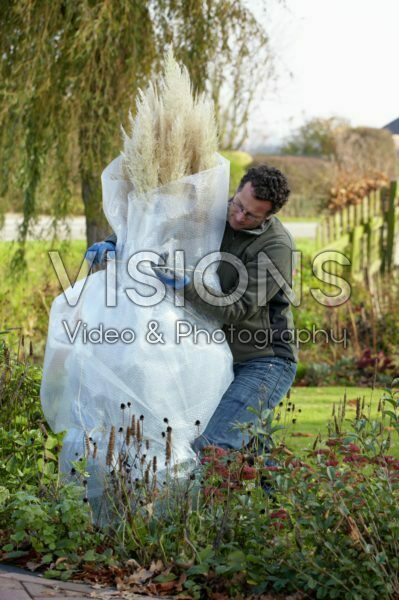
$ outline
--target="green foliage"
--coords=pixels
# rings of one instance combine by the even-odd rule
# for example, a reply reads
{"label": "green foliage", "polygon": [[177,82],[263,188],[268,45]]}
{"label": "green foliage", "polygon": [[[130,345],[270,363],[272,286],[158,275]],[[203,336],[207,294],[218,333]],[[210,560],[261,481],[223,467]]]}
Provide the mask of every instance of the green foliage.
{"label": "green foliage", "polygon": [[[0,42],[2,91],[0,95],[0,159],[2,178],[1,196],[9,202],[21,189],[24,217],[19,237],[24,243],[31,221],[40,209],[41,198],[57,222],[68,214],[72,196],[80,189],[87,219],[88,243],[102,238],[108,231],[101,204],[100,176],[102,169],[121,151],[120,124],[125,123],[138,89],[159,72],[164,51],[171,45],[178,61],[185,62],[197,92],[207,88],[216,104],[220,124],[228,120],[232,127],[224,132],[231,144],[244,131],[254,91],[259,84],[256,75],[269,61],[268,40],[263,28],[240,0],[203,0],[189,5],[171,0],[158,0],[150,3],[113,0],[109,2],[86,0],[76,3],[59,0],[49,3],[23,1],[18,3],[6,2],[0,16],[2,34]],[[231,103],[222,104],[222,90],[229,78],[233,81],[234,94]],[[251,62],[254,52],[258,58],[255,71]],[[22,260],[24,245],[15,256]]]}
{"label": "green foliage", "polygon": [[335,136],[336,132],[348,127],[349,123],[346,120],[339,117],[321,118],[310,118],[307,122],[306,122],[286,141],[281,150],[282,154],[286,155],[309,156],[325,158],[332,158],[335,153]]}
{"label": "green foliage", "polygon": [[233,151],[228,151],[226,150],[221,153],[224,157],[230,161],[230,182],[229,191],[232,196],[235,192],[243,175],[244,176],[252,162],[252,158],[251,155],[245,152]]}
{"label": "green foliage", "polygon": [[[51,552],[58,556],[62,556],[68,552],[80,553],[87,545],[87,541],[82,534],[87,528],[90,521],[90,512],[88,504],[83,502],[84,491],[74,484],[66,484],[59,488],[54,495],[48,494],[45,498],[23,491],[15,492],[12,502],[7,506],[10,511],[10,522],[13,527],[13,532],[10,537],[11,541],[17,545],[28,541],[36,552],[43,554]],[[93,540],[89,541],[90,546]]]}
{"label": "green foliage", "polygon": [[1,340],[0,345],[0,486],[5,486],[9,493],[14,493],[22,488],[33,491],[38,484],[42,487],[50,483],[57,474],[58,468],[58,453],[62,444],[62,434],[50,434],[46,428],[41,408],[39,395],[41,378],[41,369],[29,363],[26,359],[22,362],[13,354],[9,350],[5,343]]}
{"label": "green foliage", "polygon": [[[120,589],[135,593],[151,583],[151,593],[172,592],[190,594],[192,598],[201,598],[216,590],[229,596],[301,591],[319,598],[395,598],[399,591],[396,573],[399,567],[396,544],[399,527],[399,461],[389,453],[398,421],[398,400],[397,381],[381,397],[371,390],[370,401],[357,398],[355,407],[347,394],[334,407],[326,432],[311,439],[311,447],[298,452],[288,448],[287,423],[304,417],[312,392],[320,395],[315,412],[320,418],[322,401],[330,407],[336,393],[327,401],[329,390],[309,390],[303,403],[303,414],[298,407],[298,387],[292,391],[292,398],[276,409],[274,422],[272,411],[254,407],[252,425],[240,427],[253,439],[248,448],[241,452],[207,447],[202,463],[188,479],[170,476],[154,495],[145,497],[141,481],[122,505],[116,501],[114,517],[101,531],[92,525],[90,507],[85,498],[85,463],[76,463],[77,481],[66,483],[60,479],[56,465],[62,437],[51,434],[42,421],[38,397],[39,372],[36,367],[21,363],[7,353],[3,344],[0,356],[0,378],[2,385],[0,500],[1,560],[33,560],[50,577],[69,579],[89,569],[109,579],[112,573],[118,574]],[[107,492],[121,493],[122,472],[113,472],[114,485]],[[265,442],[271,447],[267,454],[261,454]]]}
{"label": "green foliage", "polygon": [[335,178],[334,165],[328,160],[313,157],[295,156],[255,155],[253,165],[255,166],[262,163],[267,163],[281,170],[287,176],[291,191],[289,200],[279,214],[282,218],[287,217],[297,217],[303,221],[310,217],[319,217],[321,211],[327,207],[330,196],[330,189],[334,183]]}
{"label": "green foliage", "polygon": [[[0,347],[0,529],[7,532],[7,543],[3,545],[3,560],[12,560],[28,554],[30,549],[41,555],[44,565],[66,555],[76,566],[80,562],[85,551],[97,544],[99,536],[93,530],[89,505],[85,500],[85,489],[75,483],[65,484],[60,478],[58,471],[58,455],[62,445],[63,434],[53,434],[47,429],[41,409],[39,394],[42,370],[26,361],[21,362],[11,353],[2,341]],[[65,570],[65,564],[62,571],[70,576],[72,571]]]}
{"label": "green foliage", "polygon": [[44,349],[47,336],[49,313],[53,299],[62,291],[48,255],[48,250],[58,250],[73,284],[82,263],[86,245],[83,241],[74,241],[69,244],[60,244],[55,247],[51,242],[28,241],[26,245],[25,259],[28,267],[22,277],[16,278],[11,268],[12,252],[13,244],[8,242],[0,242],[0,328],[10,348],[16,353],[21,333],[25,336],[25,348],[20,348],[20,354],[29,352],[29,342],[32,342],[33,359],[41,363],[44,355]]}

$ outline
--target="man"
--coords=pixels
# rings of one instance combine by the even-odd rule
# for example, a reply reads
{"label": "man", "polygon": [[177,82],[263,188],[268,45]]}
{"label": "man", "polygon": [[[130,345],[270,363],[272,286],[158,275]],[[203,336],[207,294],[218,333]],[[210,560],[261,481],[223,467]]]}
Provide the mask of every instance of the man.
{"label": "man", "polygon": [[[247,285],[238,294],[236,288],[239,283],[240,271],[228,260],[221,260],[218,270],[222,291],[232,300],[228,302],[208,301],[204,300],[204,292],[212,293],[202,284],[194,283],[187,274],[177,276],[171,267],[166,270],[160,265],[154,265],[154,273],[167,285],[171,285],[197,308],[222,323],[233,355],[234,380],[224,394],[215,412],[202,435],[194,441],[193,448],[199,452],[205,446],[211,444],[226,448],[239,449],[250,440],[237,429],[231,427],[234,422],[247,423],[256,419],[247,408],[251,406],[258,409],[260,400],[263,408],[274,408],[288,392],[295,378],[298,354],[294,339],[294,327],[292,314],[286,290],[292,283],[292,266],[294,246],[292,237],[275,215],[287,202],[290,192],[286,178],[278,169],[267,165],[261,165],[250,169],[241,180],[235,195],[229,200],[226,227],[220,251],[240,260],[248,276]],[[107,250],[114,250],[116,238],[113,234],[103,242],[95,244],[88,250],[97,252],[97,264],[103,261]]]}

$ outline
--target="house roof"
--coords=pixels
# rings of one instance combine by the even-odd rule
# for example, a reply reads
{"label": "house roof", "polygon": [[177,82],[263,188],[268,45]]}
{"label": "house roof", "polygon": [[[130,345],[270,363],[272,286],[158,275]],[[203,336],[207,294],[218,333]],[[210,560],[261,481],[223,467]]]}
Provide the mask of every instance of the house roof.
{"label": "house roof", "polygon": [[391,133],[395,135],[399,135],[399,118],[397,118],[389,123],[382,128],[384,129],[388,129]]}

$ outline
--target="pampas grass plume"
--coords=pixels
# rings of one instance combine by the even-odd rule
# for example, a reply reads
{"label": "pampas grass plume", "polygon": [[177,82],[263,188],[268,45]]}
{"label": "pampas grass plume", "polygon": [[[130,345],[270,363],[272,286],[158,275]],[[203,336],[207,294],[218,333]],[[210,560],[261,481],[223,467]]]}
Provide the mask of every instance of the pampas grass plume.
{"label": "pampas grass plume", "polygon": [[215,154],[218,145],[216,121],[212,102],[203,94],[194,96],[188,71],[184,65],[181,69],[170,50],[165,57],[164,75],[157,86],[151,82],[145,91],[140,90],[136,104],[136,116],[129,115],[131,131],[129,136],[122,127],[123,141],[123,162],[125,174],[133,184],[137,193],[144,194],[153,189],[184,177],[210,168],[215,165]]}

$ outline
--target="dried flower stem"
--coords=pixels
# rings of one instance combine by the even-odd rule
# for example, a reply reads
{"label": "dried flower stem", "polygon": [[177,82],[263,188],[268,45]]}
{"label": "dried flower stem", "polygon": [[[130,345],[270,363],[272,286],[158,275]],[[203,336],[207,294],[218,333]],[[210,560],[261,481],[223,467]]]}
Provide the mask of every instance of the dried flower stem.
{"label": "dried flower stem", "polygon": [[111,466],[113,461],[113,455],[115,447],[115,426],[112,426],[111,429],[110,433],[109,440],[106,457],[106,464],[107,466]]}

